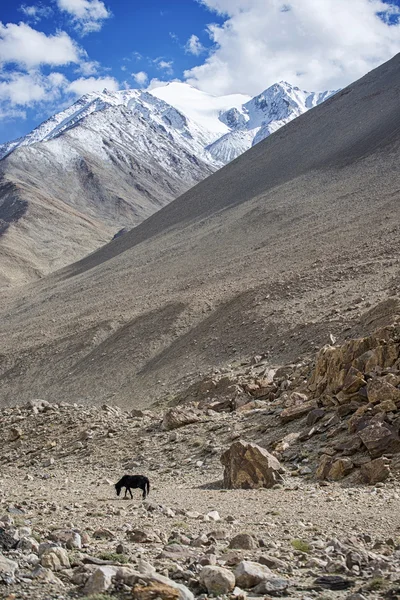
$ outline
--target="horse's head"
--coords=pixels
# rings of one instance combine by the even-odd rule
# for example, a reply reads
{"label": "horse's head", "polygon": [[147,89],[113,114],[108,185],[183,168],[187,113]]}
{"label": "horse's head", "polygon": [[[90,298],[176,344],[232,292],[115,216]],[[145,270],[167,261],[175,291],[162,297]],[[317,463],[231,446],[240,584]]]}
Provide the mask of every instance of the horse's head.
{"label": "horse's head", "polygon": [[115,487],[117,495],[118,496],[120,495],[121,489],[122,486],[121,486],[117,484],[119,483],[115,484]]}

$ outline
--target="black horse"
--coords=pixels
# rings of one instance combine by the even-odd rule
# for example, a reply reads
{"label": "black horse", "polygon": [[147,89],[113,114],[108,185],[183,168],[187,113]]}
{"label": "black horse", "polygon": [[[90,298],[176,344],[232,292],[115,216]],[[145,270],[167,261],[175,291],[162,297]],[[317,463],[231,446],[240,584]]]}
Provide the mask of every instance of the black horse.
{"label": "black horse", "polygon": [[128,490],[132,499],[134,499],[130,488],[138,488],[142,489],[143,493],[143,498],[144,500],[149,493],[150,489],[150,485],[149,480],[147,477],[140,475],[124,475],[115,485],[117,496],[119,496],[121,491],[121,487],[125,487],[125,498],[126,498]]}

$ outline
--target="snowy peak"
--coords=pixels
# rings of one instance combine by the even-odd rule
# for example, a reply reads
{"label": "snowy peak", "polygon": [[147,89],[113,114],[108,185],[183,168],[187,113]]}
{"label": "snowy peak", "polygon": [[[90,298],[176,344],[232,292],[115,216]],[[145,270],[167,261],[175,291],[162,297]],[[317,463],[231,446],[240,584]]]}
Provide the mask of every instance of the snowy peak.
{"label": "snowy peak", "polygon": [[228,127],[230,131],[208,146],[207,149],[215,160],[225,163],[231,161],[253,145],[259,142],[284,125],[322,102],[336,92],[310,92],[304,91],[285,82],[281,81],[269,87],[263,92],[245,103],[240,107],[234,107],[220,114],[218,119]]}
{"label": "snowy peak", "polygon": [[131,112],[133,120],[139,117],[150,126],[149,136],[153,127],[165,129],[165,133],[176,143],[190,153],[215,168],[219,167],[233,159],[296,117],[319,104],[334,92],[307,92],[282,81],[271,86],[254,98],[241,94],[234,94],[217,97],[197,89],[185,83],[174,82],[146,91],[136,90],[107,91],[86,94],[71,106],[48,119],[26,136],[0,146],[0,160],[19,147],[51,140],[82,122],[93,113],[100,113],[111,107],[124,106]]}

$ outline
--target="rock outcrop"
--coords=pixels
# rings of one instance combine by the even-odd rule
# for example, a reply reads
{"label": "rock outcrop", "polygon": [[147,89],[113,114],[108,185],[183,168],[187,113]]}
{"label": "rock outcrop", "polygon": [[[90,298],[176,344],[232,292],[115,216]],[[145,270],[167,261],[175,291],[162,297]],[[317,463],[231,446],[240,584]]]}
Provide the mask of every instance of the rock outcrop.
{"label": "rock outcrop", "polygon": [[270,488],[282,480],[282,474],[283,470],[277,458],[256,444],[251,443],[240,440],[234,443],[221,457],[221,462],[225,468],[224,473],[224,485],[228,488],[239,488],[243,489],[258,488]]}

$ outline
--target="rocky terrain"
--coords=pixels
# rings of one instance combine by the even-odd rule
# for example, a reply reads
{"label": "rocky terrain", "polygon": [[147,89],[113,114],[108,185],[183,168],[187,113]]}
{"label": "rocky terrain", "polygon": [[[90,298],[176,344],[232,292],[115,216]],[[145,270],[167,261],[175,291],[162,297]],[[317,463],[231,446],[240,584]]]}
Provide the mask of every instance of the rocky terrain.
{"label": "rocky terrain", "polygon": [[[289,597],[297,600],[340,598],[350,600],[400,598],[400,526],[399,504],[400,462],[400,325],[396,321],[363,338],[351,339],[342,344],[331,343],[300,363],[274,367],[265,356],[255,356],[247,363],[213,373],[162,405],[127,411],[106,404],[100,408],[32,399],[26,406],[1,409],[0,454],[0,598],[86,598],[189,599],[213,596],[228,598]],[[133,500],[115,496],[114,484],[125,472],[146,474],[151,480],[150,495],[143,501],[138,489]],[[381,306],[378,311],[381,319],[388,307]],[[377,309],[368,316],[376,321]]]}
{"label": "rocky terrain", "polygon": [[77,263],[23,288],[0,292],[0,405],[24,403],[34,397],[50,400],[116,404],[124,408],[143,407],[168,393],[172,394],[216,368],[263,351],[277,364],[292,362],[328,342],[330,333],[341,342],[353,331],[362,336],[372,331],[362,316],[378,302],[397,297],[400,291],[398,218],[400,180],[397,166],[400,143],[398,124],[399,56],[275,133],[127,233]]}

